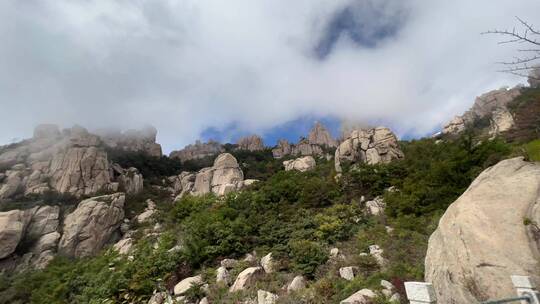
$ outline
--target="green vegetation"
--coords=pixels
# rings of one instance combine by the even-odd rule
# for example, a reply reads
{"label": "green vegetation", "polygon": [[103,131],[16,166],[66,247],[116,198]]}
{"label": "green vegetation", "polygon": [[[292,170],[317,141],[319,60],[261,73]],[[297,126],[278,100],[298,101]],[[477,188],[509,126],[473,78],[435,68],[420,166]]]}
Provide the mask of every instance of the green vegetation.
{"label": "green vegetation", "polygon": [[540,162],[540,139],[537,139],[526,144],[525,146],[525,150],[529,159],[529,160],[538,162],[539,160]]}
{"label": "green vegetation", "polygon": [[[180,279],[201,272],[210,279],[219,261],[225,257],[239,258],[254,250],[260,257],[270,251],[279,263],[279,272],[263,276],[256,287],[237,294],[229,294],[225,288],[210,284],[208,297],[212,303],[232,303],[253,294],[258,287],[275,293],[296,274],[303,274],[310,279],[310,291],[315,294],[316,303],[336,303],[362,288],[377,288],[381,279],[391,280],[401,291],[405,280],[421,280],[423,276],[423,262],[428,239],[442,213],[469,185],[482,170],[511,155],[512,147],[499,140],[477,143],[468,135],[454,141],[436,143],[432,138],[400,143],[407,158],[389,164],[351,166],[336,180],[333,161],[319,160],[315,170],[303,173],[281,170],[280,161],[275,161],[267,150],[258,152],[233,151],[249,177],[263,180],[245,190],[219,198],[211,195],[200,197],[188,196],[171,206],[170,199],[148,190],[141,197],[128,199],[127,205],[136,210],[147,196],[157,200],[164,233],[157,239],[141,234],[132,260],[107,251],[97,257],[74,260],[57,257],[45,270],[0,277],[0,303],[105,303],[145,302],[161,278],[169,289]],[[374,217],[364,215],[362,195],[367,200],[383,195],[387,205],[386,214]],[[374,244],[381,245],[387,263],[383,270],[373,257],[359,255]],[[361,273],[352,281],[341,280],[336,273],[340,266],[358,265]],[[182,166],[166,167],[170,160],[158,165],[148,164],[147,170],[157,177],[168,175]],[[306,303],[307,291],[283,296],[280,303]],[[331,261],[328,254],[331,247],[339,247],[345,256],[345,260]],[[188,293],[191,298],[201,298],[200,288],[195,288]],[[232,276],[248,266],[247,262],[233,269]],[[182,245],[180,251],[169,251],[177,243]],[[386,226],[394,228],[390,234]],[[152,249],[155,241],[158,249]],[[376,303],[385,303],[382,298]]]}

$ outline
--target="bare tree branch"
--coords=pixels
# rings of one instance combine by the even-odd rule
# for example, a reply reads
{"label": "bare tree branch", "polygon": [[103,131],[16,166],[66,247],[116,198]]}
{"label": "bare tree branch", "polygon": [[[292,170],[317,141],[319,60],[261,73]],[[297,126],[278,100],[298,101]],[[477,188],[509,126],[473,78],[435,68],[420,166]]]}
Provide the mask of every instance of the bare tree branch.
{"label": "bare tree branch", "polygon": [[529,56],[516,56],[510,61],[496,62],[499,64],[508,67],[498,71],[532,79],[537,79],[538,72],[533,72],[536,70],[540,70],[540,65],[536,64],[540,61],[540,39],[535,38],[540,35],[540,30],[535,29],[533,25],[516,16],[516,18],[522,28],[521,30],[516,30],[515,26],[512,30],[502,30],[496,29],[481,33],[482,35],[491,34],[500,35],[508,39],[500,41],[497,44],[525,44],[532,47],[526,47],[516,50],[521,54],[526,54]]}

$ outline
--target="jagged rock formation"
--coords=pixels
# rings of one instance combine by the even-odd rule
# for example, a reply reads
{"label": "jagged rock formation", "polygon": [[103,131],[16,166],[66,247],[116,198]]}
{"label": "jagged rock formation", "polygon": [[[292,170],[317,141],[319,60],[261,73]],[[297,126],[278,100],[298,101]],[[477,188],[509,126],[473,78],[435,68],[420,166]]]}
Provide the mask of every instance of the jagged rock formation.
{"label": "jagged rock formation", "polygon": [[216,158],[212,167],[208,168],[203,168],[196,176],[192,192],[197,195],[205,194],[212,192],[218,195],[223,195],[232,191],[239,189],[243,186],[242,182],[244,178],[243,173],[238,164],[238,163],[235,157],[228,153],[223,153]]}
{"label": "jagged rock formation", "polygon": [[494,110],[490,119],[489,135],[495,136],[503,132],[510,130],[514,125],[514,120],[512,115],[506,107],[501,107]]}
{"label": "jagged rock formation", "polygon": [[280,139],[282,140],[279,140],[277,145],[273,150],[272,148],[273,157],[278,159],[291,154],[292,148],[291,144],[286,140],[284,139]]}
{"label": "jagged rock formation", "polygon": [[324,125],[319,122],[316,122],[316,123],[309,133],[308,138],[309,143],[329,147],[337,147],[337,143],[336,141],[331,135]]}
{"label": "jagged rock formation", "polygon": [[14,260],[21,259],[23,263],[18,267],[25,267],[30,266],[34,268],[42,268],[46,266],[54,256],[60,235],[58,231],[59,221],[59,207],[55,206],[42,206],[24,210],[13,210],[6,212],[0,212],[0,244],[0,260],[15,254],[15,250],[23,243],[25,252],[19,253],[23,256],[13,256]]}
{"label": "jagged rock formation", "polygon": [[[472,126],[477,121],[484,118],[492,116],[495,112],[508,112],[506,105],[521,94],[521,87],[515,87],[511,89],[503,88],[491,91],[477,97],[473,105],[470,110],[466,111],[463,115],[454,117],[448,124],[443,127],[442,134],[458,134],[467,128],[467,126]],[[505,123],[506,130],[500,130],[505,131],[510,128]],[[508,123],[511,120],[505,119]]]}
{"label": "jagged rock formation", "polygon": [[492,167],[487,169],[475,179],[466,192],[451,205],[440,220],[438,228],[430,237],[425,265],[426,281],[433,283],[436,291],[438,300],[442,303],[472,303],[490,298],[503,298],[516,293],[509,278],[512,274],[527,275],[539,280],[538,266],[540,258],[538,237],[540,233],[538,226],[540,219],[539,197],[540,189],[540,165],[526,162],[521,157],[502,161]]}
{"label": "jagged rock formation", "polygon": [[127,169],[124,169],[117,164],[113,164],[111,167],[112,171],[111,176],[115,177],[117,181],[118,186],[112,185],[110,188],[115,191],[121,190],[129,195],[137,194],[143,191],[144,183],[142,174],[139,173],[138,169],[131,167]]}
{"label": "jagged rock formation", "polygon": [[86,199],[79,203],[75,211],[67,215],[63,224],[63,234],[60,240],[58,252],[67,256],[80,257],[94,255],[106,244],[112,241],[114,234],[119,228],[124,217],[124,208],[125,193],[116,193],[111,195],[107,195]]}
{"label": "jagged rock formation", "polygon": [[209,193],[214,193],[218,195],[223,195],[236,190],[253,183],[256,180],[248,180],[244,181],[244,175],[235,157],[229,153],[223,153],[216,158],[212,167],[203,168],[198,173],[183,172],[177,176],[172,176],[167,179],[172,184],[171,189],[173,193],[177,196],[175,200],[177,200],[189,193],[196,195],[203,195]]}
{"label": "jagged rock formation", "polygon": [[324,154],[323,148],[332,148],[337,146],[337,142],[332,137],[326,128],[321,123],[317,122],[310,132],[308,138],[301,138],[297,144],[290,144],[286,139],[279,140],[277,146],[272,151],[274,158],[278,159],[288,155],[297,156],[319,156]]}
{"label": "jagged rock formation", "polygon": [[34,138],[0,149],[0,173],[3,177],[0,181],[0,199],[7,199],[18,195],[41,194],[50,190],[62,193],[68,193],[76,196],[93,195],[101,191],[117,191],[119,186],[131,194],[139,193],[143,184],[142,177],[135,168],[125,170],[118,166],[110,166],[105,145],[99,137],[78,126],[60,132],[57,126],[51,125],[41,125],[35,128]]}
{"label": "jagged rock formation", "polygon": [[162,157],[162,149],[160,144],[156,143],[156,139],[157,131],[155,127],[151,126],[147,126],[139,130],[131,129],[123,132],[119,130],[109,129],[100,129],[95,131],[106,145],[112,148],[133,152],[142,152],[155,157]]}
{"label": "jagged rock formation", "polygon": [[265,149],[262,138],[260,136],[256,135],[251,135],[249,136],[240,138],[237,142],[238,148],[239,150],[256,151],[260,151]]}
{"label": "jagged rock formation", "polygon": [[376,127],[378,128],[354,130],[338,147],[335,153],[335,163],[336,171],[341,172],[341,164],[345,161],[355,163],[360,162],[370,164],[387,163],[393,160],[405,157],[399,147],[397,138],[390,129],[383,127]]}
{"label": "jagged rock formation", "polygon": [[188,145],[184,149],[170,152],[169,157],[179,159],[183,162],[189,160],[198,159],[216,155],[225,151],[222,144],[211,140],[206,143],[201,143],[198,139],[195,144]]}
{"label": "jagged rock formation", "polygon": [[298,159],[284,161],[283,164],[285,168],[285,171],[296,170],[302,172],[308,171],[314,169],[316,165],[316,161],[315,160],[312,156],[304,156],[306,157],[296,158]]}

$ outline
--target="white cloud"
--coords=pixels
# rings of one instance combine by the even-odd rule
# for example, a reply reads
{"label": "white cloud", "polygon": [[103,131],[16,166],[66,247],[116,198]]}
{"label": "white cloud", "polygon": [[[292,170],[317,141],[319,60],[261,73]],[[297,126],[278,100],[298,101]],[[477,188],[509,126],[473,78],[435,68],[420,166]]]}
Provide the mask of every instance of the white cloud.
{"label": "white cloud", "polygon": [[[111,125],[129,126],[146,123],[154,124],[159,130],[158,138],[168,149],[181,147],[197,138],[201,131],[209,127],[224,128],[234,123],[238,131],[262,131],[303,115],[334,116],[357,121],[387,122],[400,133],[424,134],[470,106],[475,96],[487,90],[524,81],[498,72],[494,62],[513,57],[515,48],[496,45],[497,37],[479,36],[480,32],[496,27],[513,27],[516,15],[534,23],[540,16],[540,2],[535,0],[511,1],[420,1],[355,1],[356,18],[365,19],[363,31],[373,33],[375,27],[393,22],[397,15],[403,18],[396,35],[383,39],[373,48],[360,47],[343,34],[327,58],[321,61],[314,54],[314,49],[334,15],[352,2],[344,0],[254,1],[250,0],[118,1],[52,1],[4,1],[0,3],[0,110],[0,142],[29,135],[34,125],[40,122],[57,122],[67,126],[78,123],[91,127]],[[370,20],[370,7],[381,14]]]}

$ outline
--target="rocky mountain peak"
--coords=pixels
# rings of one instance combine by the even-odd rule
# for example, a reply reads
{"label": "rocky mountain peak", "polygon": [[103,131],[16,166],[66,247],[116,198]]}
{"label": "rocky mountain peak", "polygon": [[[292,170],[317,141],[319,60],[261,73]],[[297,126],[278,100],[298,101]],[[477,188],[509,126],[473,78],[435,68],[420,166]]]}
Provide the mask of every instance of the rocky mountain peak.
{"label": "rocky mountain peak", "polygon": [[335,147],[337,146],[337,142],[333,138],[327,128],[321,123],[320,122],[316,122],[314,126],[311,130],[308,136],[308,140],[311,144],[315,144],[328,147]]}
{"label": "rocky mountain peak", "polygon": [[264,148],[263,140],[260,136],[256,135],[251,135],[244,137],[240,138],[237,142],[238,148],[240,150],[255,151],[259,151],[264,150],[265,146]]}
{"label": "rocky mountain peak", "polygon": [[173,151],[170,153],[169,157],[179,159],[183,162],[188,160],[199,159],[210,156],[216,155],[225,151],[224,147],[221,143],[211,140],[206,143],[204,143],[198,140],[193,144],[187,145],[184,149]]}

